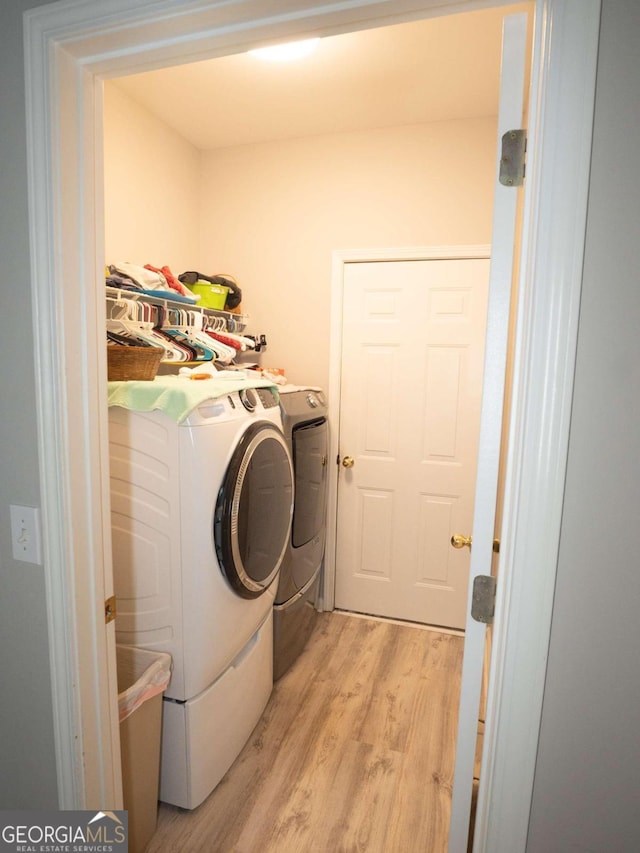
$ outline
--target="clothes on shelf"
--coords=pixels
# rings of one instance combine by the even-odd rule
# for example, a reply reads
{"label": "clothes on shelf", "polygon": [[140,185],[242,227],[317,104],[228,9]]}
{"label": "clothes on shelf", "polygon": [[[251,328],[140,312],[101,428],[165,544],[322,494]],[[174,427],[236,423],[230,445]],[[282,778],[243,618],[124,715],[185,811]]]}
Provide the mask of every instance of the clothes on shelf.
{"label": "clothes on shelf", "polygon": [[162,363],[212,362],[230,366],[239,353],[249,350],[259,351],[266,342],[263,336],[256,337],[243,334],[244,324],[242,316],[174,304],[175,300],[181,297],[177,294],[166,300],[158,290],[146,296],[140,291],[134,292],[124,289],[107,287],[107,312],[106,329],[112,343],[137,342],[163,348]]}
{"label": "clothes on shelf", "polygon": [[109,286],[146,293],[166,293],[172,297],[176,294],[193,304],[197,303],[199,297],[193,293],[181,282],[175,277],[168,266],[157,268],[149,264],[143,266],[123,261],[107,266],[106,284]]}

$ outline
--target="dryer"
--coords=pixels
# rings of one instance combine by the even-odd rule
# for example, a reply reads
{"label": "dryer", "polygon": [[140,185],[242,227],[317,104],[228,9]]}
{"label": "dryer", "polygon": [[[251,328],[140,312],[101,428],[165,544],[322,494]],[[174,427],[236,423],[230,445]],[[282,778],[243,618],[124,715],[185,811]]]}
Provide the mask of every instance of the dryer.
{"label": "dryer", "polygon": [[317,614],[316,608],[325,543],[327,486],[328,436],[328,410],[325,395],[321,390],[284,385],[280,390],[280,403],[285,437],[291,452],[294,468],[294,508],[291,534],[282,564],[274,608],[274,679],[281,677],[295,661],[304,648],[314,628]]}
{"label": "dryer", "polygon": [[160,800],[193,809],[209,795],[239,753],[261,715],[272,689],[272,611],[279,569],[290,538],[293,504],[293,471],[275,391],[270,388],[246,388],[205,402],[179,424],[161,412],[141,413],[112,406],[109,413],[111,499],[114,582],[118,605],[117,642],[170,653],[173,661],[172,678],[164,695]]}

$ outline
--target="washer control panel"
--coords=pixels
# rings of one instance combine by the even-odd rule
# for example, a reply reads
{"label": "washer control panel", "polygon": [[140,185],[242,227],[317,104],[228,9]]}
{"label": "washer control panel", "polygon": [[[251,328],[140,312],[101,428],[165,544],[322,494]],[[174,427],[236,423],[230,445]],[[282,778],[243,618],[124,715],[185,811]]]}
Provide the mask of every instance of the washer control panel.
{"label": "washer control panel", "polygon": [[271,388],[257,388],[255,391],[265,409],[273,408],[278,406],[278,400],[276,395]]}

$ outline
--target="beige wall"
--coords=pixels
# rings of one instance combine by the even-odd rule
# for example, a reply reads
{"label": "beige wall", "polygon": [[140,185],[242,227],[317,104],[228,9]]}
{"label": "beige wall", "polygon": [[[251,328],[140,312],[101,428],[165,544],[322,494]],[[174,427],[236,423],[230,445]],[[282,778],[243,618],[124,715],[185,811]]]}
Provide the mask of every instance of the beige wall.
{"label": "beige wall", "polygon": [[[34,322],[30,275],[30,259],[25,112],[25,69],[23,23],[23,12],[40,4],[37,0],[4,0],[1,7],[0,54],[0,109],[0,148],[3,157],[0,172],[0,254],[2,258],[4,306],[0,344],[4,368],[0,373],[0,397],[5,415],[0,419],[0,615],[0,809],[57,809],[58,803],[54,720],[51,687],[51,662],[55,656],[49,643],[46,582],[44,567],[14,560],[11,543],[10,504],[39,507],[41,500],[37,421],[38,396],[35,380],[35,347],[31,338]],[[18,353],[20,370],[8,369]]]}
{"label": "beige wall", "polygon": [[243,309],[250,314],[252,329],[267,332],[269,345],[261,363],[283,367],[292,382],[328,385],[332,250],[344,249],[490,243],[496,123],[491,119],[444,122],[318,137],[213,151],[203,154],[201,217],[201,263],[204,271],[234,273],[243,291]]}
{"label": "beige wall", "polygon": [[243,291],[243,310],[249,314],[249,331],[268,334],[268,350],[260,357],[264,366],[284,367],[289,381],[328,386],[332,250],[348,249],[490,243],[496,124],[493,118],[434,123],[318,137],[200,152],[120,91],[113,83],[105,84],[105,183],[106,259],[170,266],[176,275],[187,269],[234,275]]}
{"label": "beige wall", "polygon": [[175,273],[184,271],[197,258],[198,246],[200,153],[191,144],[128,97],[112,82],[107,81],[104,88],[105,250],[106,262],[124,261],[161,267],[167,264]]}

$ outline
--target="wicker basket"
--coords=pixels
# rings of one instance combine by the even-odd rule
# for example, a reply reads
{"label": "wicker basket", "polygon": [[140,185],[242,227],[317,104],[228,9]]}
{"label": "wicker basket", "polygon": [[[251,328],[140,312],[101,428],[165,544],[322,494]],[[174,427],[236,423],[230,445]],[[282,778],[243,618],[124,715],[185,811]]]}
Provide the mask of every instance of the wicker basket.
{"label": "wicker basket", "polygon": [[161,347],[130,346],[114,345],[107,345],[108,381],[139,380],[153,380],[157,373],[164,351]]}

